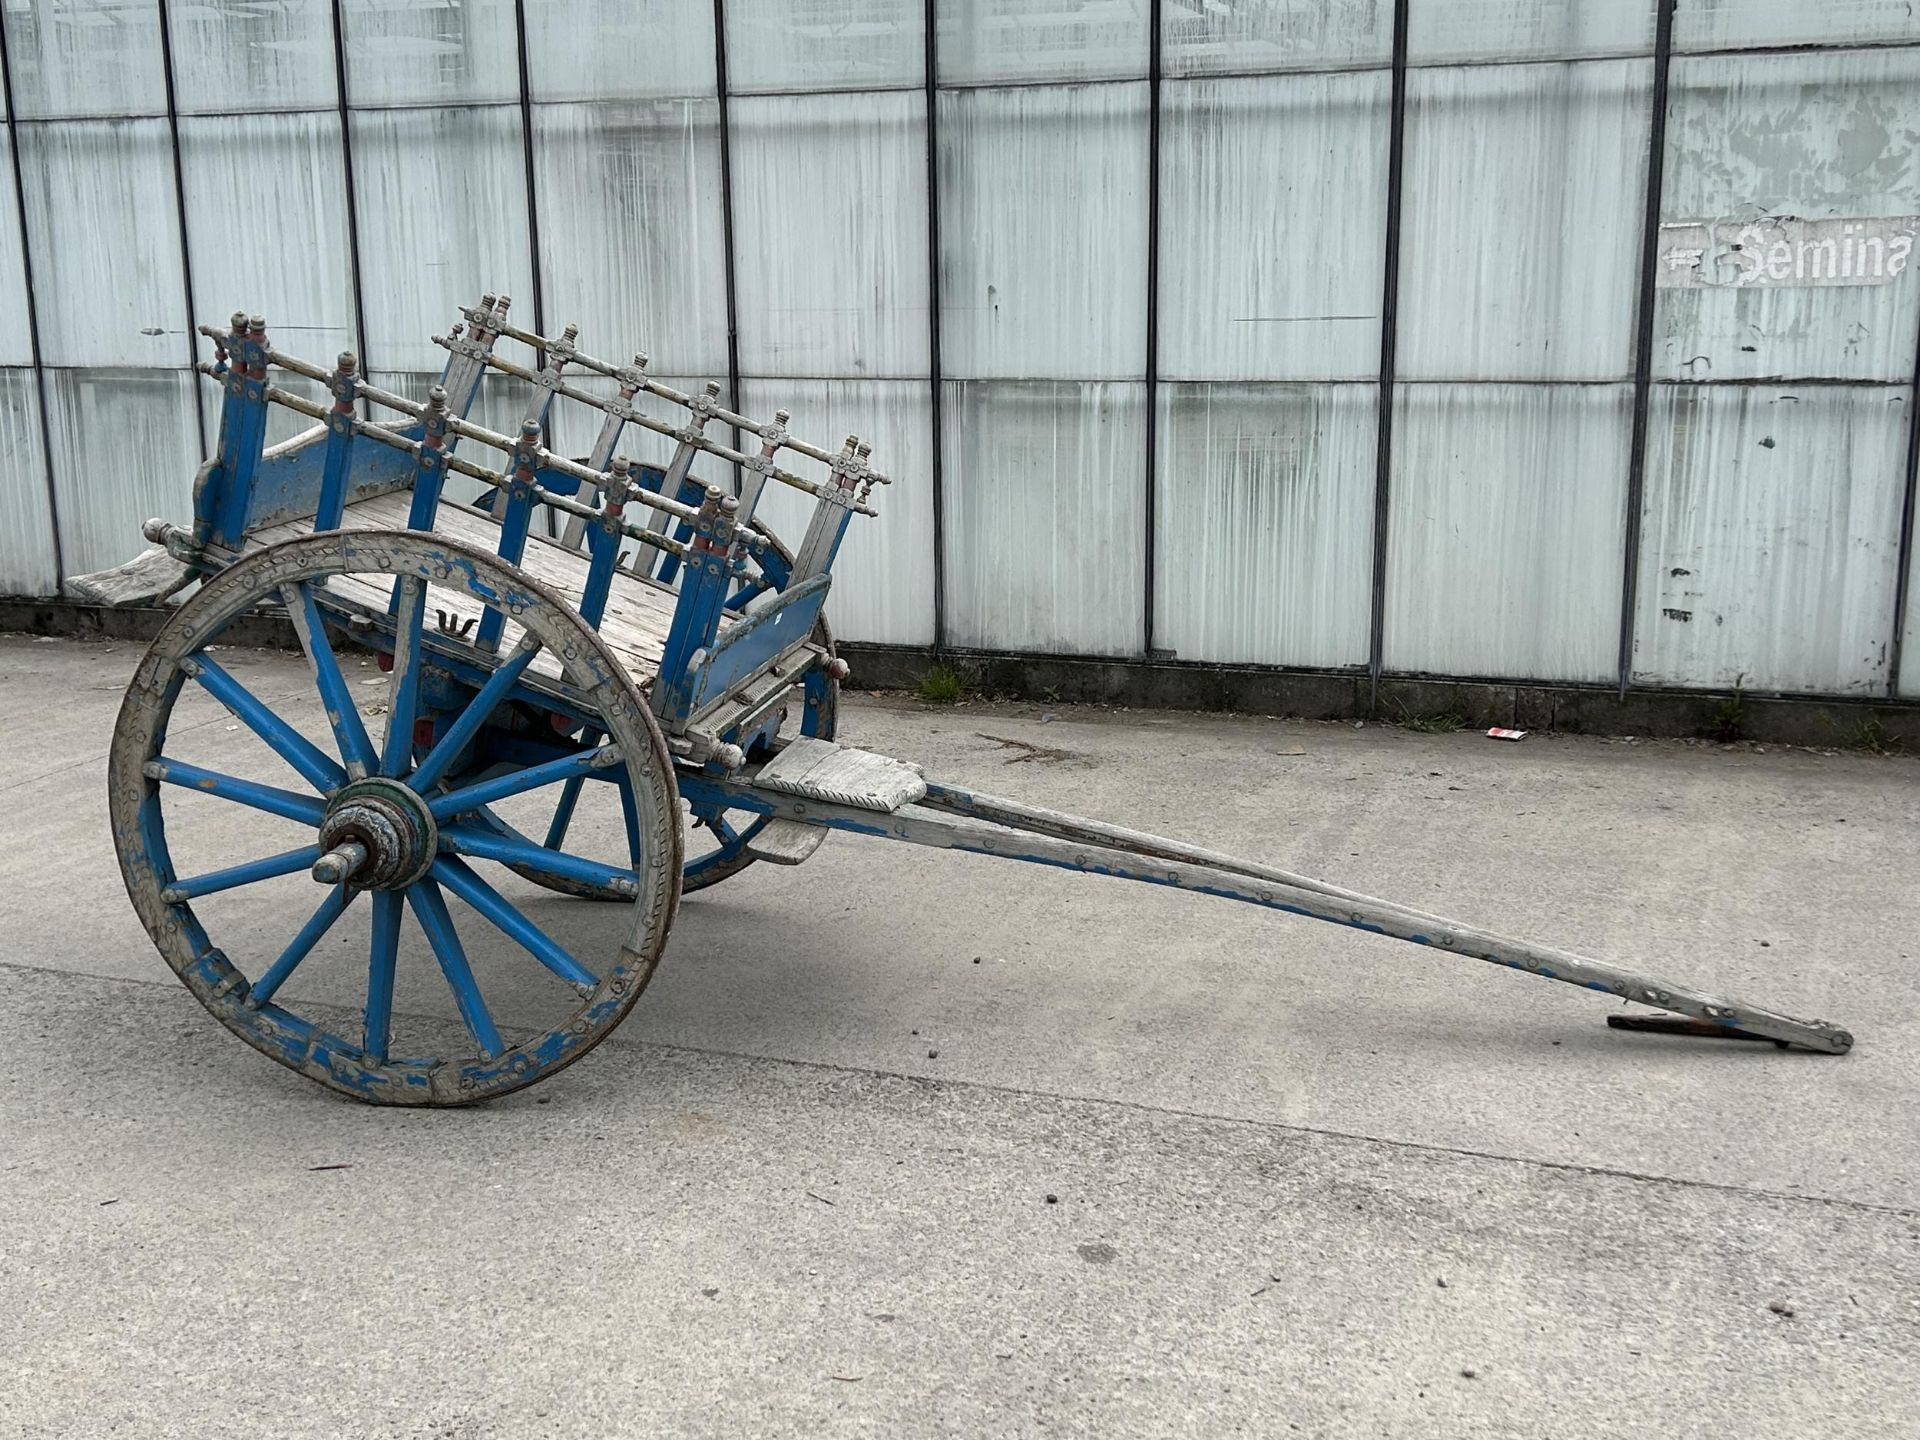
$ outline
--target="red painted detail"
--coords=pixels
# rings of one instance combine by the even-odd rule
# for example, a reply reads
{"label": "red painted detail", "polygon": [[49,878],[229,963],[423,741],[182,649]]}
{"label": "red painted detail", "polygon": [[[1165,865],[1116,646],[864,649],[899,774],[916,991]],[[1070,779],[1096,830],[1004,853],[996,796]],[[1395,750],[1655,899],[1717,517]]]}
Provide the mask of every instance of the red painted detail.
{"label": "red painted detail", "polygon": [[433,745],[435,736],[435,722],[431,716],[416,718],[413,731],[413,742],[416,748],[429,748]]}
{"label": "red painted detail", "polygon": [[385,673],[391,673],[394,663],[391,653],[382,652],[377,655],[377,663],[379,670]]}

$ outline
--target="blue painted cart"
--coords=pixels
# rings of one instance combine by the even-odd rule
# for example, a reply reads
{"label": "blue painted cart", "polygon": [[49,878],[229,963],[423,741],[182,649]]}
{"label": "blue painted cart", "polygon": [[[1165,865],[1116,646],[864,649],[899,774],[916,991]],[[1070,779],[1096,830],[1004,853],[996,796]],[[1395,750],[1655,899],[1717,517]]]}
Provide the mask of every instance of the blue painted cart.
{"label": "blue painted cart", "polygon": [[[486,295],[445,338],[446,368],[424,402],[367,384],[350,354],[322,368],[276,350],[258,316],[204,328],[216,357],[199,368],[224,389],[218,451],[198,475],[192,529],[153,520],[146,531],[201,579],[145,655],[121,709],[112,752],[109,801],[128,894],[162,954],[210,1013],[261,1052],[343,1093],[380,1104],[457,1105],[521,1089],[578,1059],[626,1016],[656,969],[680,896],[761,862],[801,863],[830,829],[992,855],[1207,893],[1374,931],[1608,993],[1670,1014],[1609,1018],[1638,1028],[1775,1042],[1833,1054],[1851,1047],[1846,1031],[1652,980],[1624,968],[1488,933],[1290,872],[927,779],[915,765],[834,744],[839,661],[823,616],[835,554],[882,477],[855,436],[829,450],[725,408],[716,385],[690,395],[650,377],[644,356],[616,366],[579,351],[574,329],[544,339],[509,323],[507,298]],[[317,700],[272,702],[248,689],[214,653],[234,622],[264,607],[283,609],[306,654]],[[533,1026],[498,1024],[447,900],[452,895],[545,976],[559,1002]],[[265,778],[183,758],[167,738],[177,702],[189,685],[208,693],[278,758]],[[574,955],[497,886],[503,869],[551,890],[628,906],[614,954]],[[458,1015],[460,1041],[395,1042],[396,1001],[403,915],[412,912]],[[301,873],[319,884],[279,935],[211,933],[194,902]],[[170,851],[169,821],[185,790],[230,803],[244,854],[184,875]],[[368,913],[364,970],[351,1007],[294,982],[318,945],[354,908]],[[569,838],[589,785],[617,795],[625,854],[595,856]],[[528,396],[517,434],[491,430],[471,418],[488,375],[522,383]],[[774,485],[805,492],[812,519],[791,551],[760,520],[760,503]],[[593,444],[583,460],[556,456],[543,441],[559,401],[590,415]],[[266,445],[269,408],[278,404],[314,422],[287,443]],[[355,673],[370,655],[385,674],[378,703],[363,715]],[[662,465],[631,462],[620,451],[633,437],[664,444]],[[528,347],[524,364],[499,353],[502,339]]]}

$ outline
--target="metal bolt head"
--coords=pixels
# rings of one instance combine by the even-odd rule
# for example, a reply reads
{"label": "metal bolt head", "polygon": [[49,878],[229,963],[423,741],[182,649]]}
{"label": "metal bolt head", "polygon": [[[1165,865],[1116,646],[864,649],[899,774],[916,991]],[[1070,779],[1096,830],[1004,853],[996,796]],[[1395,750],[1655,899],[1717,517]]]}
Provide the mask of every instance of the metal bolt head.
{"label": "metal bolt head", "polygon": [[430,409],[437,412],[445,411],[448,407],[448,395],[443,386],[435,385],[430,389],[428,404]]}
{"label": "metal bolt head", "polygon": [[541,428],[538,422],[529,418],[521,423],[520,432],[522,441],[528,443],[537,443],[541,433]]}
{"label": "metal bolt head", "polygon": [[774,421],[777,425],[784,426],[790,421],[790,412],[785,409],[777,409],[774,413]]}
{"label": "metal bolt head", "polygon": [[343,375],[353,375],[357,370],[358,362],[356,354],[351,350],[340,352],[337,361],[337,372]]}
{"label": "metal bolt head", "polygon": [[266,321],[263,315],[254,315],[249,317],[247,324],[250,333],[255,335],[264,334],[266,327]]}
{"label": "metal bolt head", "polygon": [[235,311],[230,317],[230,329],[237,334],[244,333],[248,325],[248,315],[242,311]]}

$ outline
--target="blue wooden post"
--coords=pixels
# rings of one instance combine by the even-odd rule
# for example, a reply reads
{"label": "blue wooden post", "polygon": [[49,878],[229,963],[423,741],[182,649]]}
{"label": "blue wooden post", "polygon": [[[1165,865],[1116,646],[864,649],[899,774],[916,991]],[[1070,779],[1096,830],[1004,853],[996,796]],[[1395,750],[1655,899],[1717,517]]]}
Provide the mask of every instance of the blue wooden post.
{"label": "blue wooden post", "polygon": [[[509,564],[518,565],[524,556],[534,502],[535,471],[541,458],[541,428],[537,422],[528,420],[523,423],[513,451],[514,466],[507,492],[507,503],[501,521],[497,554]],[[484,650],[498,649],[505,621],[504,611],[490,606],[480,620],[476,640],[477,647]]]}
{"label": "blue wooden post", "polygon": [[613,459],[605,494],[601,519],[589,528],[586,538],[591,558],[579,608],[582,618],[596,630],[600,626],[618,562],[623,535],[620,523],[626,502],[643,491],[630,478],[630,462],[624,456]]}
{"label": "blue wooden post", "polygon": [[227,378],[217,496],[212,506],[214,542],[237,550],[243,541],[253,485],[253,477],[264,446],[266,426],[266,352],[268,345],[264,318],[236,313],[230,347],[232,362]]}
{"label": "blue wooden post", "polygon": [[792,583],[830,571],[856,503],[856,490],[866,470],[865,458],[872,448],[850,434],[831,463],[832,482],[820,497],[813,518],[797,552],[792,570]]}
{"label": "blue wooden post", "polygon": [[357,358],[352,352],[344,352],[338,357],[337,368],[329,387],[336,399],[327,420],[328,433],[320,494],[314,528],[318,530],[335,530],[341,525],[346,501],[350,454],[354,436],[354,409],[358,391]]}
{"label": "blue wooden post", "polygon": [[417,458],[408,523],[408,529],[425,532],[431,531],[445,479],[448,455],[448,394],[444,387],[436,385],[430,392],[421,445]]}
{"label": "blue wooden post", "polygon": [[720,619],[733,578],[733,555],[737,530],[738,500],[715,487],[708,489],[696,523],[677,604],[652,696],[653,708],[667,730],[679,732],[690,716],[692,701],[692,667],[695,654],[711,649],[717,637]]}

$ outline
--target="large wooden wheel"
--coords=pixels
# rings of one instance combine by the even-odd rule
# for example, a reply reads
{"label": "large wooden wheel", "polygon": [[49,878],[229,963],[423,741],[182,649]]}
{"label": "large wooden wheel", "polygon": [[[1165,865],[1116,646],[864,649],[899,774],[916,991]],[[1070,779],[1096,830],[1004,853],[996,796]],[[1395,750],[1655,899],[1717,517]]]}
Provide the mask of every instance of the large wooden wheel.
{"label": "large wooden wheel", "polygon": [[[678,798],[667,748],[636,687],[581,618],[555,593],[493,555],[439,536],[394,531],[333,531],[257,551],[212,578],[165,627],[141,663],[119,714],[110,766],[110,817],[128,894],[164,958],[212,1015],[262,1053],[340,1092],[373,1103],[450,1106],[508,1093],[559,1071],[604,1038],[627,1014],[657,966],[680,893],[682,854]],[[617,774],[634,819],[635,863],[616,868],[508,836],[488,823],[490,805],[582,776]],[[491,865],[537,868],[618,894],[632,909],[611,954],[575,958],[482,873]],[[307,653],[319,704],[261,700],[208,652],[230,622],[260,601],[284,601]],[[500,705],[522,684],[532,684],[593,743],[556,741],[553,758],[516,766],[470,763],[474,743]],[[364,896],[370,919],[356,1004],[294,998],[316,946]],[[395,1000],[402,916],[413,913],[456,1015],[397,1041]],[[274,937],[255,915],[217,940],[196,913],[195,900],[308,873],[320,884]],[[513,991],[533,993],[541,1019],[527,1025],[497,1023],[447,903],[461,900],[468,930],[510,940],[520,953]],[[349,623],[392,656],[383,739],[375,746],[328,633]],[[173,855],[182,807],[213,807],[216,836],[246,857],[204,872],[181,874]],[[169,752],[169,721],[188,682],[208,690],[242,725],[193,729],[194,762]],[[507,637],[496,654],[476,650],[456,626],[429,629],[427,614],[502,609]],[[238,768],[273,766],[242,728],[278,757],[279,773],[253,778],[202,762],[225,739]],[[293,717],[318,710],[325,718],[307,725],[332,743],[315,744]],[[425,972],[400,976],[412,995],[437,978]]]}

